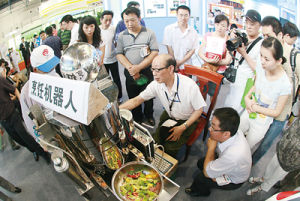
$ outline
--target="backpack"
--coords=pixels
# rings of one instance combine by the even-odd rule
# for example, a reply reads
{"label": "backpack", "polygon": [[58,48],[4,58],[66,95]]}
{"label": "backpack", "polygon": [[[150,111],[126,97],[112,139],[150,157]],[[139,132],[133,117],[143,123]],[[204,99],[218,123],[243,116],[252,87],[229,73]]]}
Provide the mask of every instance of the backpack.
{"label": "backpack", "polygon": [[284,132],[283,136],[278,143],[276,148],[278,160],[280,165],[282,169],[288,172],[300,169],[300,118],[297,118],[290,127],[286,130]]}
{"label": "backpack", "polygon": [[[290,64],[292,69],[293,83],[293,106],[295,102],[296,102],[298,93],[295,94],[295,76],[296,60],[297,54],[300,53],[300,50],[294,47],[291,51],[290,54]],[[299,88],[298,87],[296,92],[298,92]]]}

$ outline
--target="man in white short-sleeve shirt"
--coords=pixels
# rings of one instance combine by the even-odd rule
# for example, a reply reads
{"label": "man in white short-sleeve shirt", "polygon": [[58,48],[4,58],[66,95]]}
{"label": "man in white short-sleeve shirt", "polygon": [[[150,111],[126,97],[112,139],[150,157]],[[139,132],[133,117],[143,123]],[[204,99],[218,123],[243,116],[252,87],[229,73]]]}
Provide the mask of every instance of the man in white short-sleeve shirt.
{"label": "man in white short-sleeve shirt", "polygon": [[164,33],[163,44],[167,46],[168,52],[171,55],[175,57],[177,64],[177,68],[182,69],[184,68],[184,64],[192,64],[191,58],[197,48],[199,44],[199,38],[197,32],[188,24],[190,16],[190,8],[186,6],[182,5],[176,9],[177,17],[177,22],[166,27],[165,28]]}
{"label": "man in white short-sleeve shirt", "polygon": [[[245,16],[245,29],[247,34],[248,40],[248,45],[246,46],[242,43],[242,47],[238,47],[236,57],[238,60],[235,62],[242,62],[238,67],[236,74],[236,78],[234,83],[229,83],[228,85],[224,85],[223,90],[229,86],[229,91],[226,96],[224,102],[224,107],[231,107],[235,109],[240,115],[244,109],[241,105],[241,102],[248,78],[252,78],[254,76],[254,72],[257,65],[259,65],[261,44],[263,40],[257,38],[260,38],[261,16],[256,10],[248,10]],[[258,40],[251,50],[247,54],[247,50],[255,40]]]}
{"label": "man in white short-sleeve shirt", "polygon": [[[227,190],[231,190],[239,188],[248,178],[250,174],[252,162],[250,148],[242,132],[238,130],[240,118],[237,112],[232,108],[219,108],[215,110],[213,116],[209,130],[210,132],[210,136],[207,142],[207,152],[205,158],[198,161],[197,165],[201,172],[195,177],[191,187],[185,189],[186,193],[192,196],[209,196],[211,188],[215,188]],[[217,153],[218,157],[215,157]]]}
{"label": "man in white short-sleeve shirt", "polygon": [[[183,144],[185,144],[189,137],[197,126],[197,121],[201,115],[203,108],[206,104],[197,85],[193,80],[186,76],[181,75],[174,72],[176,61],[171,55],[163,54],[154,58],[151,69],[155,80],[149,84],[145,90],[140,93],[137,97],[131,99],[120,106],[122,108],[131,110],[144,102],[157,96],[165,109],[161,116],[154,138],[157,143],[163,145],[167,153],[172,156],[175,157],[178,151]],[[169,121],[170,126],[164,126],[166,121]],[[171,125],[173,121],[174,125]]]}
{"label": "man in white short-sleeve shirt", "polygon": [[116,31],[115,27],[111,24],[113,17],[113,12],[109,10],[106,10],[102,12],[100,19],[101,23],[100,27],[101,31],[101,38],[105,44],[105,48],[104,65],[108,73],[110,72],[112,76],[113,80],[116,84],[118,88],[118,99],[120,103],[122,100],[122,87],[119,73],[119,69],[118,62],[116,58],[116,54],[115,45],[116,47],[115,38],[115,31]]}

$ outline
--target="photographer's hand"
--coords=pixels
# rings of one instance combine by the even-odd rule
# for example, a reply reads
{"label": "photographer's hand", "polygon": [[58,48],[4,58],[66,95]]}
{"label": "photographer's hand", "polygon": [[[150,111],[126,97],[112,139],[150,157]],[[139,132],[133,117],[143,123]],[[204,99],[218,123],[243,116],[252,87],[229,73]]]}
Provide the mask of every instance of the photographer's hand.
{"label": "photographer's hand", "polygon": [[243,56],[241,57],[245,57],[246,54],[247,56],[246,48],[243,42],[242,45],[242,46],[237,48],[237,52],[238,52]]}

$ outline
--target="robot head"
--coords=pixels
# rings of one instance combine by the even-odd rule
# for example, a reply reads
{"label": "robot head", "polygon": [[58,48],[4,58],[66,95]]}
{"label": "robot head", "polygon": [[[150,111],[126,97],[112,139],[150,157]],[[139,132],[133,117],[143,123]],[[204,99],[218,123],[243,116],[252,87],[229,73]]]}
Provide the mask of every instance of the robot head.
{"label": "robot head", "polygon": [[64,77],[69,79],[85,81],[92,82],[95,80],[98,75],[100,68],[99,64],[101,59],[100,55],[96,49],[91,45],[87,43],[81,42],[72,45],[67,48],[63,54],[60,61],[61,72],[63,76]]}

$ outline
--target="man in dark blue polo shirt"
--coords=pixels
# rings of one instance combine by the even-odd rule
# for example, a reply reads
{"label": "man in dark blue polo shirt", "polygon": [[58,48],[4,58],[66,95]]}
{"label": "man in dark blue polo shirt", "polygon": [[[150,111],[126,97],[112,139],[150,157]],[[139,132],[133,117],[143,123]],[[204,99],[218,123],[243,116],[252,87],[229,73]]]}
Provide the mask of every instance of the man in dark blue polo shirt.
{"label": "man in dark blue polo shirt", "polygon": [[[51,26],[50,26],[46,28],[45,31],[47,35],[47,38],[43,41],[43,45],[47,45],[51,47],[53,49],[54,53],[54,55],[58,57],[60,59],[62,55],[61,51],[62,51],[63,48],[61,40],[58,36],[53,36],[53,30]],[[60,67],[58,64],[55,68],[56,73],[60,75],[60,77],[62,77],[61,70],[60,72]]]}
{"label": "man in dark blue polo shirt", "polygon": [[15,95],[20,101],[20,94],[17,88],[16,88],[7,80],[4,77],[0,76],[0,122],[10,136],[14,140],[19,144],[27,148],[31,152],[32,152],[36,161],[38,161],[38,156],[40,155],[50,164],[51,159],[49,153],[45,152],[42,148],[26,130],[23,123],[20,113],[16,110],[14,102],[11,99],[11,94]]}

